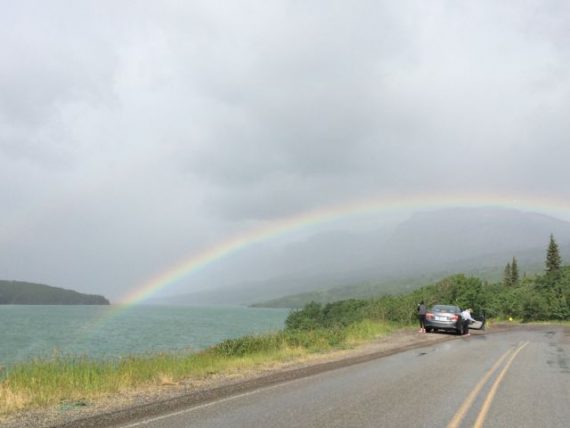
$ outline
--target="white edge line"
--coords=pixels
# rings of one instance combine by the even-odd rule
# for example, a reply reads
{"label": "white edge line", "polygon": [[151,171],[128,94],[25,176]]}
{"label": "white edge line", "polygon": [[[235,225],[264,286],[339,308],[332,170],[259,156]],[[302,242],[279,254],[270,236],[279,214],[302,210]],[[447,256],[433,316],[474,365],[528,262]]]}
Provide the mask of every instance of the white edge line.
{"label": "white edge line", "polygon": [[221,403],[255,394],[282,386],[300,380],[298,379],[293,379],[288,381],[283,382],[273,385],[256,389],[255,390],[223,398],[217,400],[187,408],[186,409],[162,415],[149,419],[144,420],[127,425],[121,425],[120,428],[130,428],[148,424],[154,422],[179,415],[215,405]]}

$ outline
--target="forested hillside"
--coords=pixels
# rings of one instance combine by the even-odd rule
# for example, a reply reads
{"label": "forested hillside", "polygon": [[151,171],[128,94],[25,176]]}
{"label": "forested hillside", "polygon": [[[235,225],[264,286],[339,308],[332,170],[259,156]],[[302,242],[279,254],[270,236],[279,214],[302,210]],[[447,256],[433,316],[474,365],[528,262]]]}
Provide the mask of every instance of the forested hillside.
{"label": "forested hillside", "polygon": [[104,296],[83,294],[75,291],[41,284],[16,281],[12,281],[0,280],[0,304],[40,305],[108,305],[109,301]]}
{"label": "forested hillside", "polygon": [[364,300],[352,299],[325,304],[313,302],[305,305],[303,309],[291,313],[286,322],[287,329],[307,329],[345,326],[364,320],[408,322],[416,318],[415,308],[422,300],[428,307],[434,304],[451,304],[466,308],[473,308],[476,314],[482,314],[491,318],[515,318],[525,321],[570,320],[570,266],[563,266],[557,243],[551,235],[546,257],[544,274],[521,278],[515,257],[505,265],[503,282],[491,283],[461,274],[450,276],[434,284],[420,288],[410,293]]}
{"label": "forested hillside", "polygon": [[525,279],[519,283],[511,285],[483,283],[479,278],[456,275],[444,279],[434,284],[404,295],[383,297],[368,300],[350,299],[327,304],[309,303],[303,309],[291,312],[285,325],[289,329],[306,329],[343,327],[364,320],[408,322],[416,319],[416,306],[422,300],[429,306],[436,304],[453,304],[464,308],[471,307],[477,315],[483,314],[488,318],[513,318],[525,321],[566,320],[570,319],[570,267],[563,267],[558,275],[545,275],[530,279]]}

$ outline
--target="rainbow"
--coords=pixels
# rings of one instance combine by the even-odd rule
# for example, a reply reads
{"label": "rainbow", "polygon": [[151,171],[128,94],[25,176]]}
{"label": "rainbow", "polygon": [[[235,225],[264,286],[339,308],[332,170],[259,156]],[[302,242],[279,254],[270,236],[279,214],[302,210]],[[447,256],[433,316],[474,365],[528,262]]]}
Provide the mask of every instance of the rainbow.
{"label": "rainbow", "polygon": [[570,204],[560,199],[544,197],[515,197],[511,195],[489,194],[432,194],[396,195],[354,201],[337,205],[333,205],[301,213],[269,223],[237,235],[181,260],[165,271],[156,275],[143,284],[134,288],[118,301],[127,307],[138,304],[164,288],[204,268],[213,263],[245,248],[286,234],[301,229],[353,216],[387,212],[411,211],[421,209],[434,209],[448,207],[471,207],[492,206],[539,212],[566,218],[570,217]]}

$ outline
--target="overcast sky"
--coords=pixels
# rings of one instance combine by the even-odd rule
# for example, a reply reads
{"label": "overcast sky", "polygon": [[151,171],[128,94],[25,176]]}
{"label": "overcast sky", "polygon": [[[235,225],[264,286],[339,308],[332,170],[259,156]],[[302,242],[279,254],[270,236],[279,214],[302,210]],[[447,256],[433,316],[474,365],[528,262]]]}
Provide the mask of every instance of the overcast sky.
{"label": "overcast sky", "polygon": [[[117,298],[178,261],[237,234],[297,213],[387,194],[464,192],[547,196],[558,201],[570,198],[570,119],[570,3],[563,1],[189,1],[112,1],[0,0],[0,278],[34,281]],[[192,289],[192,278],[187,278],[186,289]]]}

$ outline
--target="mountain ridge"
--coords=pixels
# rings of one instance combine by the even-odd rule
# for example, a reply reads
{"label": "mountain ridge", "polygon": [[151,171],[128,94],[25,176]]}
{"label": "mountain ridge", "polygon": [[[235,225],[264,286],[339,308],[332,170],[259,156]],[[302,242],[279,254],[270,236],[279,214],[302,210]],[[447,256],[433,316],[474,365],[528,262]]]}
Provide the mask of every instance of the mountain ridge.
{"label": "mountain ridge", "polygon": [[[297,267],[285,275],[252,281],[236,283],[233,287],[223,287],[183,294],[169,298],[155,299],[155,303],[182,304],[257,304],[288,296],[343,287],[348,285],[377,283],[392,284],[389,288],[391,292],[398,289],[394,284],[399,284],[406,279],[436,280],[445,273],[466,273],[486,271],[492,276],[500,275],[505,265],[514,256],[524,263],[539,266],[542,262],[551,232],[563,245],[570,244],[570,223],[547,215],[504,208],[483,207],[477,208],[454,208],[417,212],[399,224],[389,234],[384,231],[372,231],[365,234],[354,232],[313,236],[304,243],[295,243],[287,260],[287,251],[283,250],[283,265]],[[335,236],[344,237],[335,242]],[[526,266],[520,266],[522,272]],[[326,253],[326,258],[319,257]]]}

